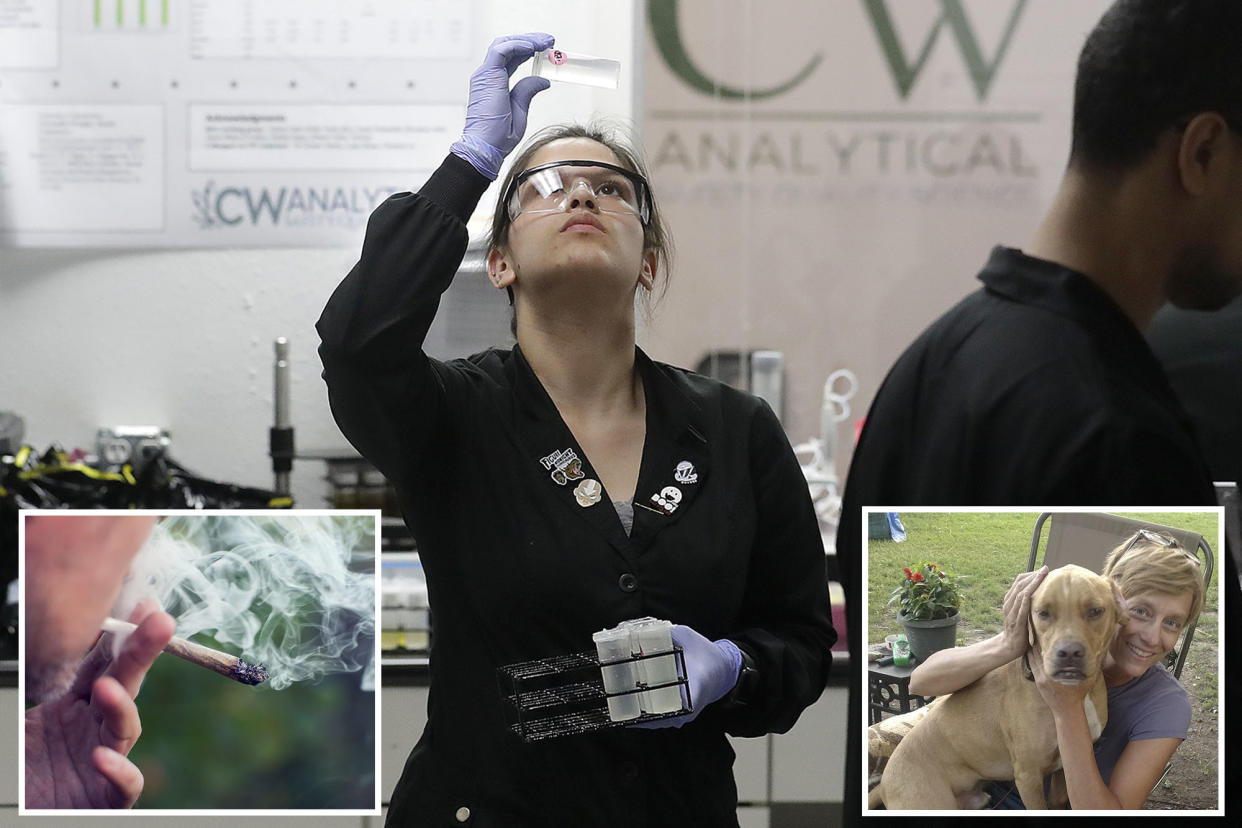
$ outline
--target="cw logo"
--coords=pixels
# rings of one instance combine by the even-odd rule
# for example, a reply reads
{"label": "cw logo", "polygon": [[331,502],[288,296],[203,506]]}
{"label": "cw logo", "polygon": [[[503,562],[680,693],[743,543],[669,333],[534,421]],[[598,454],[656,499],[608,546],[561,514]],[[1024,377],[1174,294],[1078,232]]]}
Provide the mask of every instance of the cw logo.
{"label": "cw logo", "polygon": [[[1008,50],[1028,0],[1015,0],[999,45],[991,60],[987,58],[966,14],[963,0],[937,0],[942,12],[924,39],[917,56],[911,59],[907,56],[897,36],[888,0],[860,0],[871,22],[901,98],[907,99],[939,38],[941,30],[947,27],[953,36],[980,101],[985,99]],[[691,87],[705,94],[729,100],[751,99],[758,100],[775,97],[796,87],[812,74],[822,61],[822,53],[817,53],[789,80],[766,89],[741,89],[714,81],[695,66],[684,47],[680,32],[678,9],[679,0],[648,0],[648,18],[657,47],[670,69]]]}

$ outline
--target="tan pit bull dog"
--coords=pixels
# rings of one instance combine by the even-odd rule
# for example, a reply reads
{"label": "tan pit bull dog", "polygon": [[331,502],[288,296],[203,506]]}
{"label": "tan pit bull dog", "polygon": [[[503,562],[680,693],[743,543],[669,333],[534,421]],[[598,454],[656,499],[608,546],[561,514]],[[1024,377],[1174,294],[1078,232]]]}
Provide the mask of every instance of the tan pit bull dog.
{"label": "tan pit bull dog", "polygon": [[[953,809],[984,796],[979,788],[982,781],[1013,779],[1027,809],[1046,809],[1043,778],[1061,766],[1053,716],[1036,688],[1025,661],[1035,651],[993,670],[965,688],[935,700],[894,749],[884,769],[881,782],[870,794],[868,807],[877,808],[882,801],[887,809]],[[1122,612],[1109,580],[1081,567],[1070,565],[1050,571],[1031,599],[1031,629],[1042,653],[1043,670],[1053,679],[1068,684],[1087,682],[1093,686],[1083,703],[1094,741],[1107,719],[1107,697],[1101,669]]]}

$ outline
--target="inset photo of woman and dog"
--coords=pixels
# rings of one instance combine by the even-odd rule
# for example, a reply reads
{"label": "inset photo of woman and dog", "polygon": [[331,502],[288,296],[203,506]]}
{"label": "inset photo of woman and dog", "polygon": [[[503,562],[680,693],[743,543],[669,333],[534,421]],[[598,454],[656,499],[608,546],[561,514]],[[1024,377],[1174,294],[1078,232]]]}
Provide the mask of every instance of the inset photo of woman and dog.
{"label": "inset photo of woman and dog", "polygon": [[1116,811],[1135,809],[1223,813],[1221,600],[1217,563],[1223,544],[1223,510],[1016,511],[909,508],[895,512],[866,510],[867,537],[863,562],[869,579],[863,598],[866,683],[865,809],[920,811],[952,809]]}

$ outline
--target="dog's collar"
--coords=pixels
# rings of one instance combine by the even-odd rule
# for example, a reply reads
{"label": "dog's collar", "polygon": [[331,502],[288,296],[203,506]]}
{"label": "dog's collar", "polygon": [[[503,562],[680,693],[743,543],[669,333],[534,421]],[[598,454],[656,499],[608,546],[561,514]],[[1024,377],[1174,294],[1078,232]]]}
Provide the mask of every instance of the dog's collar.
{"label": "dog's collar", "polygon": [[1028,659],[1028,654],[1024,654],[1022,657],[1022,664],[1023,674],[1025,679],[1034,682],[1034,677]]}

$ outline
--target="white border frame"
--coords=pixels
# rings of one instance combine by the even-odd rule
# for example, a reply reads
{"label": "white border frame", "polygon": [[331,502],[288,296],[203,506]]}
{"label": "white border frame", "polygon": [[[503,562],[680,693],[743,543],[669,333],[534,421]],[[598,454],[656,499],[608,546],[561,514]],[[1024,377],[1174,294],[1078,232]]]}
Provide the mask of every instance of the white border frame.
{"label": "white border frame", "polygon": [[[22,598],[19,603],[18,708],[18,732],[23,735],[18,740],[18,816],[70,815],[74,816],[94,814],[148,816],[191,816],[210,815],[233,816],[381,816],[381,758],[382,736],[381,695],[382,683],[381,660],[380,572],[382,529],[380,510],[296,509],[244,509],[222,510],[162,509],[24,509],[19,511],[19,588]],[[42,514],[58,516],[132,516],[136,515],[217,517],[232,516],[316,517],[329,516],[371,516],[374,521],[375,563],[373,569],[375,634],[374,639],[374,805],[372,809],[270,809],[133,809],[123,810],[101,809],[29,809],[25,808],[24,724],[25,702],[25,516]]]}
{"label": "white border frame", "polygon": [[1199,817],[1224,816],[1224,738],[1226,718],[1225,701],[1224,639],[1225,597],[1223,591],[1225,543],[1224,536],[1224,507],[1091,506],[1002,507],[918,506],[862,507],[862,557],[860,586],[860,641],[865,651],[868,629],[869,538],[866,529],[871,513],[1030,513],[1033,519],[1043,512],[1110,513],[1214,513],[1217,517],[1217,539],[1213,548],[1217,609],[1218,671],[1217,692],[1218,714],[1217,790],[1217,809],[1193,811],[1145,810],[1093,810],[1089,811],[1055,810],[1006,811],[998,810],[955,810],[951,811],[919,810],[888,811],[868,808],[868,707],[867,658],[860,658],[862,703],[860,712],[862,723],[861,756],[856,759],[862,762],[861,785],[862,818],[949,816],[999,818],[1011,817],[1020,818],[1031,815],[1075,817],[1080,816],[1110,816]]}

